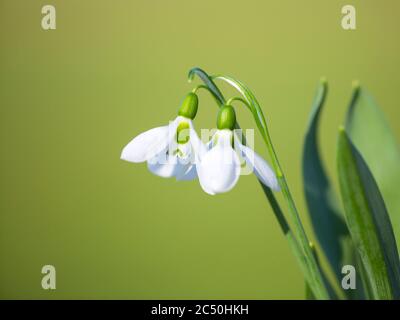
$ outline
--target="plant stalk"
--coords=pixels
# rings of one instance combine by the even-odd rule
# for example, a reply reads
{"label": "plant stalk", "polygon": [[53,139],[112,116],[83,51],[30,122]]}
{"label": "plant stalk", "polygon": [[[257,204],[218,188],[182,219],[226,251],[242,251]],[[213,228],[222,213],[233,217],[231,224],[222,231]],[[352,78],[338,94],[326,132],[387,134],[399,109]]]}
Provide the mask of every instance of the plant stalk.
{"label": "plant stalk", "polygon": [[[317,299],[329,299],[329,295],[323,280],[322,274],[319,268],[303,226],[300,219],[298,212],[288,186],[287,182],[280,165],[270,137],[263,113],[257,101],[252,93],[241,83],[235,79],[223,76],[217,76],[209,77],[202,69],[195,68],[189,71],[189,80],[193,79],[195,74],[199,76],[210,90],[216,100],[219,101],[220,106],[226,103],[226,101],[218,87],[214,84],[213,79],[219,79],[227,82],[234,87],[241,93],[251,110],[255,119],[256,123],[265,143],[278,179],[278,182],[288,206],[292,222],[296,231],[297,238],[295,237],[286,220],[279,205],[270,189],[266,187],[260,182],[284,233],[289,242],[289,244],[297,259],[308,283],[314,294]],[[238,124],[235,127],[240,128]]]}

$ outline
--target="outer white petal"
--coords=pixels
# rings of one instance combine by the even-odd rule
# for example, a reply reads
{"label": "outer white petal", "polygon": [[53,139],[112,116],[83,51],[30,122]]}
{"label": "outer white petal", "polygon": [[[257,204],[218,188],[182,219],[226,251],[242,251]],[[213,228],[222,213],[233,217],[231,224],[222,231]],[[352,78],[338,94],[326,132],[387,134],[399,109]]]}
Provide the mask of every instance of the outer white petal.
{"label": "outer white petal", "polygon": [[196,132],[193,129],[193,134],[191,131],[191,139],[195,154],[195,156],[196,170],[199,178],[199,182],[203,190],[207,193],[211,195],[215,195],[215,192],[211,189],[209,188],[208,184],[204,184],[203,181],[208,179],[204,178],[204,176],[208,173],[204,173],[204,169],[202,171],[201,160],[204,156],[211,148],[211,143],[212,139],[205,145],[198,136]]}
{"label": "outer white petal", "polygon": [[263,182],[263,184],[269,187],[273,190],[277,191],[280,189],[277,178],[274,172],[266,161],[259,155],[255,151],[248,147],[243,145],[236,140],[235,144],[242,152],[247,164],[251,166],[254,170],[255,175]]}
{"label": "outer white petal", "polygon": [[169,126],[164,126],[148,130],[140,134],[136,137],[130,142],[124,148],[121,155],[121,159],[131,162],[142,162],[147,160],[153,157],[158,153],[165,149],[168,144],[168,136]]}
{"label": "outer white petal", "polygon": [[196,132],[193,128],[190,131],[190,139],[189,141],[192,147],[192,151],[194,152],[194,156],[193,158],[196,163],[198,162],[207,151],[205,144],[201,141]]}
{"label": "outer white petal", "polygon": [[197,174],[198,172],[199,181],[201,188],[207,193],[211,195],[215,195],[217,193],[211,188],[209,183],[207,183],[207,179],[204,177],[206,173],[203,173],[203,172],[200,166],[196,166]]}
{"label": "outer white petal", "polygon": [[152,173],[161,177],[167,178],[172,177],[175,175],[176,167],[176,165],[171,163],[167,163],[163,164],[157,163],[148,162],[148,168]]}
{"label": "outer white petal", "polygon": [[217,145],[211,149],[211,150],[204,154],[198,167],[198,171],[200,183],[205,192],[212,194],[227,192],[231,190],[236,184],[239,178],[240,170],[240,162],[238,156],[231,146],[230,141],[232,135],[219,134],[218,139],[219,139]]}
{"label": "outer white petal", "polygon": [[179,123],[181,117],[177,117],[174,121],[170,122],[170,124],[166,126],[158,127],[144,132],[133,139],[123,150],[121,154],[121,159],[132,162],[143,162],[153,158],[158,154],[162,152],[167,148],[169,144],[175,137],[177,127]]}
{"label": "outer white petal", "polygon": [[173,177],[177,175],[183,175],[187,169],[186,166],[181,164],[178,160],[176,156],[167,155],[165,150],[165,154],[160,154],[154,157],[148,161],[148,168],[152,173],[161,177],[168,178]]}

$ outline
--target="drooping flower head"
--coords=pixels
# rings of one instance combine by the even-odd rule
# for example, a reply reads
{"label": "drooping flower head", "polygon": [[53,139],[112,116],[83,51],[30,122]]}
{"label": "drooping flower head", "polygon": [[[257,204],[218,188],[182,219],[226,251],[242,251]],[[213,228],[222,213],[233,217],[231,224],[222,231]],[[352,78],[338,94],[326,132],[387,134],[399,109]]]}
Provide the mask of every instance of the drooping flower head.
{"label": "drooping flower head", "polygon": [[196,166],[194,165],[195,155],[198,150],[203,147],[194,128],[192,121],[196,117],[198,106],[198,96],[194,93],[189,93],[184,100],[178,112],[178,116],[166,126],[157,127],[144,132],[135,137],[123,150],[121,155],[121,159],[135,163],[147,161],[149,170],[156,175],[167,178],[174,177],[178,180],[191,180],[197,177]]}
{"label": "drooping flower head", "polygon": [[265,160],[250,148],[242,144],[234,129],[236,121],[235,111],[231,105],[224,105],[219,111],[217,118],[217,131],[212,138],[210,142],[210,149],[202,156],[200,161],[197,165],[197,169],[200,183],[204,191],[212,195],[230,191],[236,184],[241,173],[241,157],[250,168],[251,168],[262,183],[274,190],[279,190],[278,181],[273,171]]}

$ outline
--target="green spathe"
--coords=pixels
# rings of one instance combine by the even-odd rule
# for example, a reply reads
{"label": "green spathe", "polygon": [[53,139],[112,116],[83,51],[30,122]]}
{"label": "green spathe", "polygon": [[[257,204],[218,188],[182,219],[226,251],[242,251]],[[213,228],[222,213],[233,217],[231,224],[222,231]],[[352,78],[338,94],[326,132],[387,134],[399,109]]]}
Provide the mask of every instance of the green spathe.
{"label": "green spathe", "polygon": [[194,93],[190,92],[185,98],[178,112],[178,115],[188,118],[193,120],[195,117],[197,113],[198,107],[198,96]]}
{"label": "green spathe", "polygon": [[220,109],[218,113],[217,120],[217,128],[220,130],[226,129],[233,130],[235,126],[236,121],[236,117],[234,109],[231,105],[225,105],[220,108]]}

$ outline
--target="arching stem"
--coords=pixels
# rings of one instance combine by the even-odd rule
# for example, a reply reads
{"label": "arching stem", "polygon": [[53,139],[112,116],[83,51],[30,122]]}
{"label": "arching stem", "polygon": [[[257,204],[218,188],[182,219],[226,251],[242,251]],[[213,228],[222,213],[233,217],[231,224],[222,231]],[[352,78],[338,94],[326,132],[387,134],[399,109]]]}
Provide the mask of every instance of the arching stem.
{"label": "arching stem", "polygon": [[235,88],[243,97],[249,106],[255,121],[265,143],[269,154],[271,158],[273,166],[277,176],[280,187],[286,201],[294,228],[296,231],[296,237],[299,241],[299,244],[307,259],[306,260],[309,272],[306,276],[308,282],[315,295],[318,299],[328,299],[329,297],[328,292],[325,286],[322,274],[311,248],[297,209],[276,153],[270,136],[263,112],[259,104],[254,95],[244,84],[237,80],[226,76],[218,75],[216,76],[210,76],[210,80],[221,80],[226,82]]}
{"label": "arching stem", "polygon": [[[230,102],[237,100],[243,102],[249,109],[252,113],[271,157],[282,191],[288,204],[289,210],[297,232],[297,236],[294,235],[272,191],[259,180],[264,192],[283,231],[306,279],[316,298],[321,299],[328,299],[329,295],[325,287],[321,273],[311,249],[309,245],[309,242],[298,214],[295,204],[291,195],[270,138],[263,113],[254,96],[244,85],[234,79],[222,76],[209,77],[206,72],[198,68],[194,68],[189,71],[189,82],[193,79],[196,74],[210,90],[217,100],[220,107],[227,102],[218,87],[214,83],[213,79],[220,79],[226,81],[238,90],[244,98],[238,97],[232,98]],[[239,123],[236,123],[236,128],[240,129]],[[243,138],[241,143],[246,144],[245,139]]]}
{"label": "arching stem", "polygon": [[231,105],[233,101],[239,101],[243,103],[251,112],[252,110],[252,109],[250,105],[248,104],[246,100],[240,97],[233,97],[229,99],[228,99],[226,103],[227,105]]}

